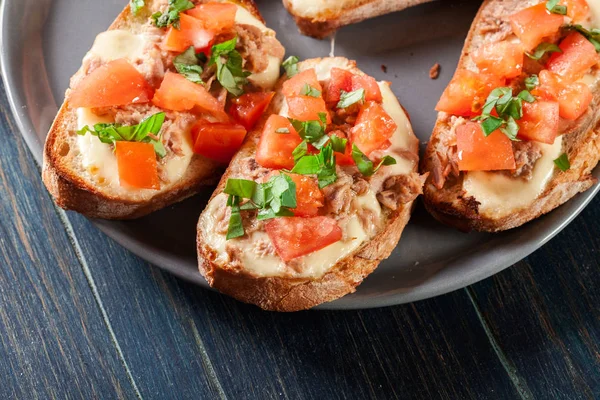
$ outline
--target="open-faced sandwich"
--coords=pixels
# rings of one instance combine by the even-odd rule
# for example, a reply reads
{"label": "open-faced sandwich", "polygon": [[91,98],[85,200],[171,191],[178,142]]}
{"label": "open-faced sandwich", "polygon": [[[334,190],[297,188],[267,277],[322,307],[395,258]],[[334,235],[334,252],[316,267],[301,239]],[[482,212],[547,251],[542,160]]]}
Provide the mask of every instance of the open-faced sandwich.
{"label": "open-faced sandwich", "polygon": [[543,1],[535,0],[487,0],[483,4],[471,28],[456,73],[438,103],[439,117],[422,163],[424,171],[431,172],[424,190],[426,208],[440,221],[464,230],[500,231],[516,227],[552,210],[593,185],[595,180],[590,173],[600,159],[599,119],[600,85],[599,55],[600,44],[600,2],[580,0]]}
{"label": "open-faced sandwich", "polygon": [[199,220],[197,236],[199,268],[211,286],[242,301],[255,304],[267,310],[290,311],[305,309],[333,300],[353,291],[394,249],[410,217],[413,201],[422,191],[423,179],[418,173],[418,140],[414,135],[408,118],[386,82],[377,82],[357,69],[354,62],[339,57],[307,60],[297,64],[293,57],[285,61],[286,74],[276,86],[276,94],[266,113],[235,156]]}
{"label": "open-faced sandwich", "polygon": [[279,77],[281,61],[285,52],[272,30],[267,29],[252,0],[232,2],[172,0],[133,0],[108,30],[98,35],[81,68],[72,78],[66,98],[48,135],[44,153],[43,180],[58,205],[94,217],[113,219],[135,218],[191,196],[204,185],[216,183],[228,162],[274,96],[271,90]]}
{"label": "open-faced sandwich", "polygon": [[299,29],[302,34],[320,39],[330,35],[343,26],[359,22],[371,18],[393,12],[402,10],[409,7],[428,2],[433,0],[323,0],[319,1],[305,0],[283,0],[284,5],[288,11],[294,18]]}

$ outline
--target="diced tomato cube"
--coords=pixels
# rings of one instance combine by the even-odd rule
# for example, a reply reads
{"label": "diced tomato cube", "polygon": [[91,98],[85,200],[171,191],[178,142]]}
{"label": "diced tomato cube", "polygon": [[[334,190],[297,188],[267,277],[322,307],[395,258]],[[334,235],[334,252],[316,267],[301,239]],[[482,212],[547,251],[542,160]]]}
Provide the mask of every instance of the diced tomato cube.
{"label": "diced tomato cube", "polygon": [[553,35],[558,32],[564,21],[564,16],[558,14],[550,13],[546,8],[546,1],[539,4],[525,9],[511,16],[510,21],[514,34],[519,38],[526,51],[533,50],[536,46],[542,42],[544,38]]}
{"label": "diced tomato cube", "polygon": [[472,55],[473,60],[481,72],[491,74],[498,77],[511,78],[519,76],[522,71],[524,60],[524,51],[520,44],[503,41],[502,42],[485,44]]}
{"label": "diced tomato cube", "polygon": [[201,4],[192,9],[187,11],[186,13],[202,22],[204,28],[213,32],[223,32],[233,29],[235,22],[235,18],[237,10],[237,6],[232,3],[225,3],[210,2]]}
{"label": "diced tomato cube", "polygon": [[164,109],[176,111],[189,111],[197,108],[212,115],[221,121],[226,122],[229,118],[223,109],[223,105],[205,89],[202,85],[191,82],[182,75],[171,72],[167,72],[160,87],[155,93],[153,103],[157,106]]}
{"label": "diced tomato cube", "polygon": [[372,77],[365,75],[358,75],[356,74],[352,76],[352,86],[351,90],[353,91],[357,90],[361,88],[365,90],[365,101],[371,101],[382,102],[382,97],[381,92],[378,84],[376,80]]}
{"label": "diced tomato cube", "polygon": [[354,75],[350,71],[343,69],[335,67],[331,69],[330,76],[330,80],[327,82],[325,96],[326,102],[330,104],[338,103],[340,99],[340,93],[342,90],[346,92],[352,91],[352,78]]}
{"label": "diced tomato cube", "polygon": [[560,120],[559,113],[559,103],[554,101],[538,100],[532,103],[523,102],[523,117],[517,121],[519,128],[518,138],[549,144],[553,144],[559,132],[559,124]]}
{"label": "diced tomato cube", "polygon": [[558,101],[559,105],[559,111],[560,117],[570,120],[576,120],[586,112],[593,99],[593,94],[588,85],[582,82],[575,82],[570,84],[566,83],[557,75],[547,70],[544,70],[539,73],[540,86],[534,90],[534,94],[539,96],[546,100]]}
{"label": "diced tomato cube", "polygon": [[325,102],[322,98],[317,98],[310,96],[293,96],[285,98],[289,109],[288,111],[290,118],[302,121],[320,121],[319,115],[324,113],[328,124],[332,121],[327,109]]}
{"label": "diced tomato cube", "polygon": [[573,32],[566,37],[559,45],[563,53],[554,53],[551,57],[547,65],[548,70],[557,74],[567,81],[572,82],[576,81],[581,78],[589,71],[591,67],[597,64],[600,60],[593,44],[581,34],[577,32]]}
{"label": "diced tomato cube", "polygon": [[206,51],[210,48],[215,35],[215,33],[209,30],[205,29],[203,22],[191,16],[181,13],[180,16],[180,28],[178,29],[170,27],[164,39],[163,46],[166,50],[176,52],[182,52],[186,50],[193,45],[197,52]]}
{"label": "diced tomato cube", "polygon": [[493,75],[473,72],[465,69],[458,69],[436,105],[436,110],[459,116],[472,116],[480,113],[489,95],[493,89],[503,86],[506,81],[502,78]]}
{"label": "diced tomato cube", "polygon": [[585,21],[589,15],[590,10],[588,5],[587,0],[561,0],[559,4],[567,6],[567,16],[571,18],[575,23]]}
{"label": "diced tomato cube", "polygon": [[[296,208],[292,210],[295,216],[302,217],[316,216],[319,210],[324,204],[324,197],[315,178],[309,176],[296,174],[286,173],[293,181],[296,186],[296,200],[297,204]],[[263,178],[263,182],[267,182],[274,175],[280,174],[280,171],[273,171]]]}
{"label": "diced tomato cube", "polygon": [[388,148],[391,144],[390,139],[398,128],[395,122],[384,109],[381,104],[374,102],[367,102],[360,109],[355,126],[350,131],[351,141],[354,144],[367,156],[374,151]]}
{"label": "diced tomato cube", "polygon": [[[337,165],[343,165],[341,166],[350,165],[354,165],[355,163],[352,157],[352,145],[349,139],[348,141],[344,153],[335,152],[336,162]],[[347,137],[340,131],[334,131],[329,133],[330,136],[335,135],[341,138]]]}
{"label": "diced tomato cube", "polygon": [[342,239],[342,230],[335,219],[327,217],[319,216],[310,218],[295,217],[285,218],[277,218],[268,222],[265,227],[266,231],[274,246],[277,253],[283,261],[288,261],[314,252],[324,248]]}
{"label": "diced tomato cube", "polygon": [[456,128],[456,135],[458,154],[458,166],[461,171],[483,171],[506,170],[515,169],[516,165],[511,140],[499,130],[495,131],[486,137],[483,132],[480,124],[473,122],[468,122],[465,124],[461,125]]}
{"label": "diced tomato cube", "polygon": [[282,93],[287,97],[301,95],[306,85],[307,85],[321,92],[323,91],[322,87],[318,80],[315,69],[313,68],[301,72],[295,75],[291,78],[287,80],[283,83]]}
{"label": "diced tomato cube", "polygon": [[70,106],[76,108],[80,107],[93,108],[128,105],[134,103],[142,103],[149,102],[153,94],[153,89],[137,69],[130,64],[124,59],[117,59],[101,66],[82,79],[78,85],[71,91],[68,101]]}
{"label": "diced tomato cube", "polygon": [[[303,141],[300,137],[287,118],[275,114],[271,114],[266,122],[260,139],[257,147],[256,158],[257,163],[265,168],[282,169],[292,169],[294,166],[294,159],[292,154],[295,148]],[[290,133],[276,132],[279,130],[286,131]]]}
{"label": "diced tomato cube", "polygon": [[225,164],[229,162],[241,146],[246,135],[246,130],[243,126],[234,123],[212,122],[205,120],[200,120],[192,127],[192,138],[194,142],[194,152],[202,155],[206,157]]}
{"label": "diced tomato cube", "polygon": [[247,93],[235,98],[231,102],[231,106],[229,110],[229,115],[248,130],[252,130],[262,115],[269,105],[275,93],[273,92],[257,92],[255,93]]}
{"label": "diced tomato cube", "polygon": [[115,145],[115,153],[117,161],[119,176],[119,181],[121,186],[145,189],[152,189],[156,190],[160,189],[160,182],[158,174],[156,155],[153,145],[149,143],[120,141],[117,141]]}

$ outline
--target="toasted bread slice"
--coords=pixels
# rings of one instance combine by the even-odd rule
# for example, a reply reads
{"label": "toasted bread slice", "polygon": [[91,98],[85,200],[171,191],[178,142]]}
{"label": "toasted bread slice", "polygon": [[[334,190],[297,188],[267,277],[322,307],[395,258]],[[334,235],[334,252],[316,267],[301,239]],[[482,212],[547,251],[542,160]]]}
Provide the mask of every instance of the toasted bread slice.
{"label": "toasted bread slice", "polygon": [[360,22],[367,19],[386,14],[431,1],[431,0],[328,0],[315,2],[308,0],[283,0],[284,5],[290,14],[294,17],[299,29],[302,34],[321,39],[327,37],[343,26]]}
{"label": "toasted bread slice", "polygon": [[[595,96],[586,113],[575,122],[561,121],[561,134],[551,146],[532,142],[513,142],[518,169],[530,161],[530,176],[515,178],[515,171],[479,172],[459,172],[451,160],[456,156],[456,142],[455,127],[466,122],[464,118],[456,117],[440,112],[425,154],[421,161],[421,170],[431,172],[424,189],[424,201],[427,209],[437,220],[465,231],[473,230],[493,232],[502,231],[517,227],[555,209],[577,194],[590,188],[597,180],[590,174],[600,160],[600,71],[596,65],[585,79]],[[482,44],[511,38],[511,30],[508,18],[514,13],[541,2],[536,0],[521,1],[517,0],[502,1],[496,0],[486,0],[475,19],[466,41],[458,67],[469,69],[475,67],[471,56]],[[563,153],[567,155],[571,166],[569,170],[562,171],[552,162]],[[537,154],[532,159],[528,160],[531,154]]]}
{"label": "toasted bread slice", "polygon": [[[192,152],[190,128],[200,116],[184,112],[167,111],[167,120],[161,132],[169,135],[163,139],[168,154],[159,163],[159,174],[161,182],[160,190],[127,188],[120,185],[115,157],[110,147],[91,135],[80,136],[76,132],[85,125],[91,126],[99,122],[115,122],[114,118],[107,118],[102,115],[103,110],[77,109],[69,106],[70,88],[47,137],[44,152],[43,181],[59,206],[65,209],[74,210],[90,217],[108,219],[130,219],[139,217],[192,196],[205,186],[216,184],[225,168],[223,164]],[[134,16],[128,4],[100,40],[100,35],[79,71],[73,77],[71,83],[72,87],[94,67],[118,57],[127,57],[153,86],[157,87],[173,56],[162,54],[159,45],[166,31],[153,27],[150,23],[150,17],[154,12],[166,10],[167,2],[160,0],[145,0],[145,6]],[[265,35],[275,37],[274,31],[266,28],[253,0],[229,1],[237,5],[236,24],[254,25]],[[145,117],[164,110],[148,105],[129,106],[118,111],[120,120],[130,121],[127,125],[135,124]],[[279,75],[279,62],[269,70],[276,70],[270,86],[274,85]],[[264,79],[268,78],[265,73],[252,75]],[[268,84],[262,81],[257,85],[267,88]],[[118,56],[111,55],[115,50]],[[196,5],[203,2],[195,0]]]}
{"label": "toasted bread slice", "polygon": [[[259,181],[272,171],[259,165],[255,159],[258,144],[265,122],[270,114],[287,115],[287,105],[281,90],[283,84],[288,78],[284,75],[276,87],[276,94],[269,109],[254,131],[250,133],[242,147],[231,163],[199,220],[197,234],[199,269],[212,287],[241,301],[254,304],[266,310],[291,311],[306,309],[341,297],[352,292],[395,248],[410,217],[414,199],[421,193],[423,179],[416,172],[418,165],[418,140],[414,135],[408,118],[385,81],[379,83],[383,97],[384,108],[398,126],[391,140],[392,145],[387,151],[391,151],[399,164],[385,167],[370,178],[363,179],[355,166],[337,167],[338,181],[322,190],[325,196],[325,215],[337,218],[340,225],[347,223],[346,228],[354,223],[354,231],[348,229],[342,240],[316,252],[285,262],[277,255],[269,236],[265,233],[264,222],[252,222],[244,237],[226,241],[225,236],[231,208],[226,207],[227,195],[223,193],[228,178],[240,178]],[[300,72],[314,67],[322,84],[327,82],[332,67],[342,68],[359,75],[364,75],[353,62],[341,57],[306,60],[298,64]],[[388,179],[400,177],[406,185],[392,188],[392,196],[400,196],[400,192],[405,191],[408,198],[389,208],[381,203],[377,195]],[[367,185],[366,191],[355,188],[361,183]],[[369,212],[375,222],[369,223]],[[244,216],[246,224],[251,218]]]}

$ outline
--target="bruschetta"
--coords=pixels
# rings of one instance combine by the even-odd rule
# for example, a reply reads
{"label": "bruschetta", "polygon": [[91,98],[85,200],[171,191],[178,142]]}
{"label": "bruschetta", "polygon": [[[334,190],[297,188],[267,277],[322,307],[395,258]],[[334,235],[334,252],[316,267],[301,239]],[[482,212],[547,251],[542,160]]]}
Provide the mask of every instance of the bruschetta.
{"label": "bruschetta", "polygon": [[257,126],[248,136],[242,147],[233,159],[199,220],[197,234],[199,269],[210,285],[224,293],[267,310],[292,311],[306,309],[341,297],[353,291],[395,248],[410,217],[414,199],[422,192],[423,179],[418,173],[418,140],[413,133],[409,119],[387,82],[379,82],[359,70],[352,61],[339,57],[307,60],[299,63],[292,57],[283,62],[287,72],[278,83],[273,101]]}
{"label": "bruschetta", "polygon": [[463,230],[502,231],[519,226],[552,210],[593,185],[596,181],[590,173],[600,159],[599,113],[600,91],[600,30],[600,6],[597,1],[573,0],[550,1],[528,0],[485,0],[472,26],[455,74],[437,105],[438,119],[422,163],[422,169],[431,173],[423,191],[426,208],[439,220]]}
{"label": "bruschetta", "polygon": [[398,11],[433,0],[325,0],[321,1],[301,0],[283,0],[284,5],[288,11],[294,18],[301,33],[305,35],[321,39],[327,37],[343,26],[360,22],[364,20],[389,13]]}
{"label": "bruschetta", "polygon": [[72,78],[63,104],[47,137],[44,152],[43,181],[59,206],[93,217],[109,219],[127,219],[139,217],[195,194],[201,187],[216,183],[225,167],[272,98],[271,90],[280,75],[280,66],[285,50],[266,26],[252,1],[132,0],[108,30],[98,35],[81,68]]}

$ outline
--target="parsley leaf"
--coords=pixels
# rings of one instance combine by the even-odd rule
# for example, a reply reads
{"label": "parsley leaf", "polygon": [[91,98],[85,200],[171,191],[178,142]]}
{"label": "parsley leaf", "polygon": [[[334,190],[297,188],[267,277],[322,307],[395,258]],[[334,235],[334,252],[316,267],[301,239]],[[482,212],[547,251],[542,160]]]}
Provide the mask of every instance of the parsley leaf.
{"label": "parsley leaf", "polygon": [[216,45],[212,46],[211,57],[208,62],[208,66],[217,65],[217,79],[226,90],[235,96],[239,96],[244,93],[242,86],[247,83],[247,77],[252,74],[247,71],[243,71],[242,65],[243,61],[242,57],[236,49],[237,40],[237,36],[234,38]]}
{"label": "parsley leaf", "polygon": [[285,70],[288,77],[289,78],[293,77],[295,75],[299,72],[298,69],[298,64],[299,60],[298,57],[294,56],[289,56],[282,64],[282,66]]}
{"label": "parsley leaf", "polygon": [[524,82],[527,89],[527,90],[531,90],[530,91],[534,89],[538,86],[540,85],[539,76],[534,74],[526,78]]}
{"label": "parsley leaf", "polygon": [[337,105],[337,109],[343,109],[348,107],[356,103],[361,102],[365,100],[365,89],[361,88],[351,92],[346,92],[341,89],[340,96],[340,100]]}
{"label": "parsley leaf", "polygon": [[131,12],[135,15],[137,14],[139,10],[145,6],[145,1],[143,0],[130,0],[130,6]]}
{"label": "parsley leaf", "polygon": [[181,54],[174,58],[174,65],[178,73],[182,74],[184,77],[192,82],[200,84],[203,83],[201,76],[203,69],[199,64],[199,60],[200,61],[196,55],[195,48],[191,45],[185,52]]}
{"label": "parsley leaf", "polygon": [[553,160],[555,165],[563,172],[569,170],[571,166],[568,157],[566,153],[562,153],[557,159]]}
{"label": "parsley leaf", "polygon": [[557,52],[561,53],[563,52],[558,45],[551,43],[545,42],[540,44],[534,49],[533,53],[526,52],[525,54],[530,58],[534,60],[539,60],[548,53],[553,53]]}
{"label": "parsley leaf", "polygon": [[321,91],[320,91],[306,83],[305,83],[300,93],[300,95],[308,96],[317,98],[321,97]]}
{"label": "parsley leaf", "polygon": [[321,142],[321,146],[319,146],[319,141],[324,137],[326,137],[325,132],[325,124],[321,121],[301,121],[293,119],[288,119],[301,138],[309,143],[313,144],[316,148],[320,148],[324,143]]}
{"label": "parsley leaf", "polygon": [[548,0],[546,3],[546,9],[552,13],[556,14],[565,15],[567,14],[567,7],[563,5],[559,5],[557,4],[561,1],[559,0]]}
{"label": "parsley leaf", "polygon": [[597,52],[600,52],[600,29],[595,29],[589,30],[585,29],[582,25],[570,25],[565,28],[568,30],[574,30],[584,35],[594,46]]}
{"label": "parsley leaf", "polygon": [[305,175],[317,175],[319,186],[321,189],[333,183],[337,180],[336,165],[335,157],[332,144],[328,143],[321,148],[319,153],[315,155],[304,155],[298,159],[294,167],[290,172]]}
{"label": "parsley leaf", "polygon": [[152,144],[157,155],[162,158],[166,155],[166,150],[160,138],[159,133],[165,119],[165,112],[160,112],[144,119],[138,125],[126,126],[114,123],[103,123],[95,124],[93,129],[86,125],[76,133],[80,135],[90,134],[97,137],[103,143],[114,145],[117,141],[132,141]]}
{"label": "parsley leaf", "polygon": [[374,167],[374,163],[355,145],[353,143],[352,153],[352,157],[362,175],[367,176],[371,176],[377,172],[382,166],[386,165],[393,165],[397,163],[395,159],[390,156],[386,156],[380,161],[376,167]]}
{"label": "parsley leaf", "polygon": [[[499,129],[508,137],[512,140],[517,140],[517,136],[520,126],[515,122],[523,117],[523,110],[522,105],[523,101],[533,103],[535,99],[528,90],[521,91],[517,96],[513,96],[511,87],[501,87],[493,90],[488,97],[480,116],[473,118],[473,121],[481,121],[483,131],[485,136],[489,136],[495,130]],[[491,115],[494,109],[499,116]]]}
{"label": "parsley leaf", "polygon": [[169,0],[169,7],[165,13],[158,12],[153,14],[152,17],[154,25],[160,28],[169,27],[167,26],[171,25],[178,30],[180,27],[180,18],[179,14],[187,10],[194,8],[194,3],[188,0]]}

